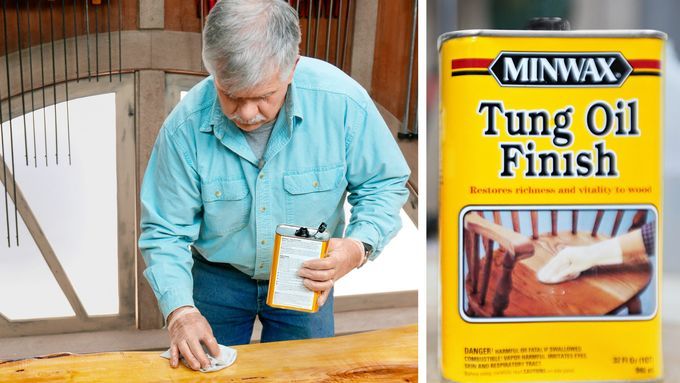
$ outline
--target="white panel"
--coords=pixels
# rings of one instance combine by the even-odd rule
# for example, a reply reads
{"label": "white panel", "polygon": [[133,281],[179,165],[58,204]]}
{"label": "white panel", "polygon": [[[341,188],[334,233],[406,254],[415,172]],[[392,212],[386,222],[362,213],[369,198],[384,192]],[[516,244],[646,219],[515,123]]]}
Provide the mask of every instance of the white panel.
{"label": "white panel", "polygon": [[12,320],[19,320],[35,318],[62,317],[73,316],[74,313],[41,255],[19,215],[19,240],[21,246],[17,247],[14,228],[14,204],[8,199],[10,218],[12,247],[8,249],[6,235],[7,231],[5,218],[4,199],[4,188],[0,187],[0,210],[2,214],[0,222],[0,292],[0,313]]}
{"label": "white panel", "polygon": [[[13,119],[15,170],[17,182],[89,315],[118,314],[117,188],[116,184],[115,93],[73,99],[69,103],[72,166],[68,162],[68,135],[65,103],[57,104],[57,133],[55,137],[55,115],[53,106],[35,112],[35,138],[37,153],[37,168],[33,158],[33,123],[31,114],[27,114],[27,131],[30,166],[25,165],[24,132],[22,118]],[[41,284],[45,277],[27,264],[17,261],[9,263],[3,271],[25,275],[34,282],[27,296],[47,297],[45,289],[56,287]],[[30,251],[33,264],[42,258],[30,237],[20,239],[20,248],[7,248],[5,243],[0,244],[0,254]],[[10,165],[9,130],[7,122],[4,129],[6,161]],[[59,146],[59,166],[55,162],[56,138]],[[4,223],[4,198],[0,210],[0,222]],[[46,304],[49,299],[37,300],[32,298],[36,306]],[[17,307],[7,307],[3,312],[14,311]],[[46,126],[42,125],[45,111]],[[8,283],[6,289],[15,289]]]}
{"label": "white panel", "polygon": [[[370,261],[361,268],[351,272],[337,282],[335,286],[335,296],[341,296],[387,292],[417,290],[419,278],[416,273],[421,269],[422,262],[425,262],[425,255],[420,250],[420,239],[417,229],[405,212],[401,209],[400,214],[403,227],[387,246],[375,261]],[[345,201],[345,212],[348,222],[350,215],[349,210],[351,206]]]}

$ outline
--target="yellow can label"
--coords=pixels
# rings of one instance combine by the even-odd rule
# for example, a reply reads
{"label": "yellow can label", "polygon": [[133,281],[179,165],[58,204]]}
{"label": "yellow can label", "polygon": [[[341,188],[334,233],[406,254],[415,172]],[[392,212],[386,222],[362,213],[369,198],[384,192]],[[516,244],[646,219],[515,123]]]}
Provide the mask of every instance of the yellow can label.
{"label": "yellow can label", "polygon": [[587,36],[570,33],[507,36],[479,34],[448,39],[440,45],[441,91],[441,187],[440,220],[442,303],[441,310],[441,366],[444,377],[454,382],[494,382],[651,381],[662,377],[660,301],[662,204],[661,94],[663,38],[632,33],[614,37]]}

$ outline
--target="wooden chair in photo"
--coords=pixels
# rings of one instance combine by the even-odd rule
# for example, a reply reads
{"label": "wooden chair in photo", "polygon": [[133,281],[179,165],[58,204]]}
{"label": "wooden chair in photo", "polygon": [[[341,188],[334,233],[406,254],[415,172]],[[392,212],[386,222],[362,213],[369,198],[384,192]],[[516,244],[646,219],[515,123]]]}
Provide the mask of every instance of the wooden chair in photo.
{"label": "wooden chair in photo", "polygon": [[[536,274],[544,265],[564,247],[589,245],[618,235],[624,211],[616,211],[613,228],[609,236],[598,232],[605,210],[597,210],[593,227],[586,231],[578,231],[578,210],[571,211],[572,221],[571,230],[558,231],[557,224],[558,213],[569,214],[568,210],[551,210],[551,232],[538,233],[538,211],[530,211],[532,231],[530,237],[520,233],[520,215],[518,211],[511,211],[512,229],[502,226],[500,212],[493,211],[493,222],[486,219],[480,211],[470,211],[464,216],[463,248],[468,271],[465,280],[465,291],[467,298],[466,314],[471,317],[541,317],[564,316],[598,316],[615,314],[626,307],[630,315],[641,313],[640,295],[650,283],[652,276],[652,269],[649,262],[601,267],[596,267],[584,272],[576,279],[558,284],[544,284],[538,281]],[[647,210],[636,211],[629,232],[640,227],[647,221]]]}

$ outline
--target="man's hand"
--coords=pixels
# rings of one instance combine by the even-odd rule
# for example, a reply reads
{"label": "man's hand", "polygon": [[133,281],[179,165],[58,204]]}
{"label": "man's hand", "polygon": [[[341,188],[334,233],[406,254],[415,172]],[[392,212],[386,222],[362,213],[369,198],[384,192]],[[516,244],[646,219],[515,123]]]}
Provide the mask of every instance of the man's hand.
{"label": "man's hand", "polygon": [[348,238],[332,238],[329,242],[327,254],[325,258],[312,260],[304,262],[302,267],[297,274],[304,279],[303,283],[309,290],[321,292],[318,302],[319,306],[323,306],[326,301],[335,282],[358,266],[363,262],[364,252],[363,244],[356,240]]}
{"label": "man's hand", "polygon": [[614,239],[606,240],[592,245],[567,247],[560,251],[542,268],[537,273],[537,277],[540,282],[548,284],[560,283],[577,278],[582,272],[596,266],[601,266],[619,264],[623,262],[623,257],[621,247],[618,240]]}
{"label": "man's hand", "polygon": [[191,307],[185,306],[177,309],[168,316],[168,326],[171,342],[171,352],[170,365],[174,368],[178,367],[180,352],[191,368],[195,370],[210,367],[210,362],[201,345],[201,341],[207,348],[209,353],[214,357],[219,357],[220,351],[219,346],[213,335],[212,330],[206,319],[202,316],[198,310]]}

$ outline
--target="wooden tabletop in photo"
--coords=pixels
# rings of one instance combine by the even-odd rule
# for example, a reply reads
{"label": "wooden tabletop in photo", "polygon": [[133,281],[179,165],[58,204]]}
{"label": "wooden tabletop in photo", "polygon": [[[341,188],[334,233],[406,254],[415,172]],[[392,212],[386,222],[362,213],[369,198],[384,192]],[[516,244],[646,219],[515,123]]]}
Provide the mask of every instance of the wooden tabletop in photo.
{"label": "wooden tabletop in photo", "polygon": [[238,356],[234,365],[220,371],[209,373],[196,372],[181,365],[177,369],[170,368],[168,360],[159,357],[160,352],[116,352],[78,355],[66,354],[59,356],[0,362],[0,382],[28,382],[32,383],[49,382],[98,382],[102,383],[139,382],[246,382],[250,383],[273,382],[417,382],[418,361],[417,340],[417,324],[404,327],[322,339],[291,341],[235,346]]}

